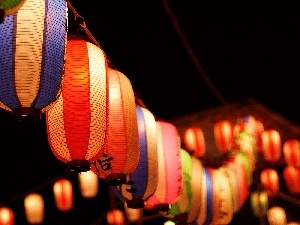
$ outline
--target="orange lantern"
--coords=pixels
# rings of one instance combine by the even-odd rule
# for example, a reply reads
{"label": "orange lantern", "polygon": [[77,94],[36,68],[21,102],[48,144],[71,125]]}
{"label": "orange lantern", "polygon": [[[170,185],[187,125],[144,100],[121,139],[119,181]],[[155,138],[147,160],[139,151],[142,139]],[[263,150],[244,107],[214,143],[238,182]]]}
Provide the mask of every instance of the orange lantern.
{"label": "orange lantern", "polygon": [[129,79],[122,73],[114,69],[108,68],[107,75],[108,73],[109,97],[109,112],[108,117],[109,123],[107,145],[103,150],[103,155],[93,163],[91,169],[101,178],[105,179],[109,185],[116,186],[125,183],[127,174],[131,173],[137,167],[140,156],[139,141],[138,126],[136,110],[135,96]]}
{"label": "orange lantern", "polygon": [[297,194],[299,194],[300,192],[300,168],[296,168],[291,166],[287,166],[284,168],[283,175],[284,179],[287,187],[290,193]]}
{"label": "orange lantern", "polygon": [[295,167],[300,167],[300,143],[298,140],[294,139],[290,139],[290,140],[285,141],[283,147],[283,152],[285,161],[287,164],[288,165]]}
{"label": "orange lantern", "polygon": [[71,209],[73,205],[73,189],[72,184],[69,180],[65,179],[58,179],[54,184],[53,189],[55,201],[57,208],[61,211],[67,211]]}
{"label": "orange lantern", "polygon": [[29,194],[24,198],[24,202],[25,214],[27,221],[30,224],[39,224],[43,222],[44,218],[44,202],[43,198],[40,194],[36,193],[33,193]]}
{"label": "orange lantern", "polygon": [[267,161],[274,162],[280,159],[282,155],[281,137],[278,131],[271,129],[267,130],[264,130],[261,136],[262,138],[262,152],[264,157]]}
{"label": "orange lantern", "polygon": [[84,37],[76,36],[68,37],[64,80],[62,84],[62,92],[57,101],[51,109],[46,112],[46,120],[48,139],[51,149],[55,156],[61,161],[66,163],[71,170],[75,170],[80,172],[90,170],[90,163],[98,159],[103,153],[107,138],[108,92],[106,69],[106,58],[103,51],[98,47],[90,42],[86,41]]}
{"label": "orange lantern", "polygon": [[78,174],[78,178],[79,182],[80,192],[83,198],[92,198],[96,196],[98,192],[98,188],[99,184],[98,176],[93,172],[91,170],[89,171],[83,172]]}
{"label": "orange lantern", "polygon": [[287,220],[285,211],[282,207],[276,206],[272,206],[274,207],[269,208],[267,212],[267,217],[269,224],[270,225],[285,225],[287,224]]}
{"label": "orange lantern", "polygon": [[232,148],[233,140],[234,139],[233,132],[233,124],[228,120],[218,120],[214,125],[214,135],[216,144],[218,149],[223,153],[229,152]]}
{"label": "orange lantern", "polygon": [[172,124],[167,122],[161,121],[156,121],[157,136],[158,160],[158,181],[156,189],[153,195],[152,195],[145,201],[146,205],[150,205],[163,211],[168,210],[171,204],[175,202],[179,196],[181,191],[181,186],[182,172],[180,158],[180,141],[178,135],[177,128]]}
{"label": "orange lantern", "polygon": [[0,207],[0,225],[14,225],[14,213],[11,208],[5,207]]}
{"label": "orange lantern", "polygon": [[107,223],[110,225],[123,225],[125,220],[124,215],[124,214],[121,210],[117,209],[114,209],[110,210],[107,214]]}
{"label": "orange lantern", "polygon": [[183,140],[183,142],[187,151],[191,152],[191,154],[198,158],[204,156],[206,152],[206,145],[205,141],[204,134],[201,128],[196,126],[192,126],[185,130]]}
{"label": "orange lantern", "polygon": [[276,170],[272,168],[267,168],[262,171],[261,170],[260,176],[260,180],[261,184],[265,187],[269,196],[274,196],[279,190],[279,178],[278,174]]}

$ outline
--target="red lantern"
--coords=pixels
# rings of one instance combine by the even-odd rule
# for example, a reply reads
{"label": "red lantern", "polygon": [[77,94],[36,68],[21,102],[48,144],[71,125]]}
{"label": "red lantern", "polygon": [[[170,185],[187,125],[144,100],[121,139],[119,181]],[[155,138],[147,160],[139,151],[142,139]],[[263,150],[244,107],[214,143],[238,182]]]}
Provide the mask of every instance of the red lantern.
{"label": "red lantern", "polygon": [[57,208],[61,211],[67,211],[71,209],[73,205],[73,189],[72,184],[69,180],[65,179],[59,179],[61,180],[57,180],[54,184],[53,189],[55,201]]}
{"label": "red lantern", "polygon": [[109,185],[116,186],[126,182],[126,176],[130,173],[134,171],[138,164],[140,156],[138,126],[136,110],[135,96],[129,79],[122,73],[114,69],[108,68],[109,90],[109,112],[108,117],[109,123],[107,145],[103,150],[103,155],[93,163],[91,169],[101,178],[105,179]]}
{"label": "red lantern", "polygon": [[198,158],[204,156],[206,152],[206,145],[205,141],[204,134],[201,128],[196,126],[193,126],[185,130],[183,140],[183,142],[187,151],[191,152],[191,154]]}
{"label": "red lantern", "polygon": [[280,159],[282,155],[281,137],[278,131],[271,129],[267,130],[264,130],[262,134],[262,152],[264,157],[267,161],[274,162]]}
{"label": "red lantern", "polygon": [[107,223],[110,225],[123,225],[125,220],[124,215],[124,214],[121,210],[117,209],[112,209],[114,210],[110,210],[107,214]]}
{"label": "red lantern", "polygon": [[14,225],[14,213],[11,208],[5,207],[0,207],[0,225]]}
{"label": "red lantern", "polygon": [[292,139],[284,142],[283,148],[283,152],[285,161],[287,164],[288,165],[295,167],[300,167],[300,143],[298,140]]}
{"label": "red lantern", "polygon": [[257,138],[256,142],[257,148],[256,148],[259,153],[262,149],[262,134],[264,130],[264,128],[263,124],[260,120],[256,120],[256,126],[257,136],[256,134]]}
{"label": "red lantern", "polygon": [[286,166],[283,172],[283,176],[287,187],[289,191],[290,192],[294,194],[299,194],[300,192],[300,168],[296,168],[291,166]]}
{"label": "red lantern", "polygon": [[106,58],[103,51],[95,45],[87,41],[83,37],[73,36],[68,39],[66,55],[65,73],[62,88],[62,92],[57,101],[51,109],[46,112],[46,120],[48,139],[51,149],[55,156],[61,161],[66,163],[71,170],[75,170],[80,172],[90,170],[90,163],[99,158],[103,153],[103,149],[106,143],[107,134],[108,96],[108,91],[106,69]]}
{"label": "red lantern", "polygon": [[218,120],[214,125],[214,135],[216,144],[218,149],[223,153],[229,152],[232,148],[233,140],[234,139],[233,132],[233,124],[228,120]]}
{"label": "red lantern", "polygon": [[261,183],[267,190],[268,195],[271,196],[275,195],[279,190],[279,178],[278,174],[276,170],[272,168],[268,168],[261,171],[260,177],[260,181]]}

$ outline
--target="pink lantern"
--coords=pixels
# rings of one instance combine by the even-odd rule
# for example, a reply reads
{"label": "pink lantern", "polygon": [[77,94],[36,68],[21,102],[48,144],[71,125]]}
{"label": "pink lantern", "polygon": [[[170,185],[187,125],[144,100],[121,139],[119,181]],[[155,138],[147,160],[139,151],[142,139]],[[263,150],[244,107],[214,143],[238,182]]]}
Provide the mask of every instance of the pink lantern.
{"label": "pink lantern", "polygon": [[285,141],[283,147],[283,152],[285,161],[287,164],[288,165],[295,167],[300,167],[300,143],[299,141],[294,139],[290,139],[290,140]]}
{"label": "pink lantern", "polygon": [[287,187],[290,193],[297,194],[299,194],[300,192],[300,168],[296,168],[291,166],[286,166],[283,172],[283,176]]}
{"label": "pink lantern", "polygon": [[260,177],[260,181],[263,186],[267,189],[267,194],[270,196],[274,196],[279,190],[279,178],[278,174],[276,170],[272,168],[267,168],[262,171],[261,172]]}
{"label": "pink lantern", "polygon": [[0,225],[14,225],[14,213],[11,208],[5,207],[0,207]]}
{"label": "pink lantern", "polygon": [[234,136],[233,135],[233,124],[228,120],[218,120],[214,125],[214,134],[215,140],[217,147],[220,151],[224,153],[229,152],[232,148]]}
{"label": "pink lantern", "polygon": [[191,152],[191,154],[198,158],[204,156],[206,152],[206,145],[205,141],[204,134],[201,128],[196,126],[192,126],[185,130],[183,140],[183,142],[187,151]]}
{"label": "pink lantern", "polygon": [[54,184],[53,189],[55,201],[57,208],[61,211],[67,211],[71,209],[73,205],[73,189],[72,184],[69,180],[65,179],[59,179],[61,180],[57,180]]}
{"label": "pink lantern", "polygon": [[281,138],[279,132],[275,130],[271,129],[267,130],[264,130],[262,134],[262,152],[264,157],[267,161],[274,162],[280,159],[282,155],[282,151]]}

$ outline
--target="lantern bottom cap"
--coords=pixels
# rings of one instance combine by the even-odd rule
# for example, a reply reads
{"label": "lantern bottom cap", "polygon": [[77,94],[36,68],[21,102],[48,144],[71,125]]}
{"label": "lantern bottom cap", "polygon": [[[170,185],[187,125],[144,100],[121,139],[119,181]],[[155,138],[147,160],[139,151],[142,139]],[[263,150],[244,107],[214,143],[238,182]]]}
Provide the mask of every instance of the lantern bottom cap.
{"label": "lantern bottom cap", "polygon": [[123,173],[114,173],[107,175],[105,179],[108,185],[111,186],[118,186],[123,184],[126,183],[126,175]]}
{"label": "lantern bottom cap", "polygon": [[144,200],[140,198],[133,198],[135,199],[128,200],[126,201],[128,208],[139,209],[139,208],[143,208],[144,206]]}
{"label": "lantern bottom cap", "polygon": [[90,170],[90,161],[86,160],[76,159],[74,159],[70,161],[67,164],[67,165],[69,169],[69,170],[80,173],[81,172],[86,172]]}
{"label": "lantern bottom cap", "polygon": [[31,107],[22,107],[18,108],[12,109],[12,114],[15,118],[16,120],[24,122],[30,122],[39,121],[41,118],[42,113],[40,109],[36,109]]}

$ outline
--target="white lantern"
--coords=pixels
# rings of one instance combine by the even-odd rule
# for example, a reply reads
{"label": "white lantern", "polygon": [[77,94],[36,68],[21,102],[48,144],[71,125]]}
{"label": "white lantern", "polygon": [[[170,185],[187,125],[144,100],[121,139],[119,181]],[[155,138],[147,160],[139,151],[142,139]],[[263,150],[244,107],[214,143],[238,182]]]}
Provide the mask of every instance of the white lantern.
{"label": "white lantern", "polygon": [[98,177],[94,172],[90,170],[91,171],[82,172],[78,174],[79,184],[80,190],[82,197],[87,198],[91,198],[95,197],[98,193],[98,189],[99,183]]}
{"label": "white lantern", "polygon": [[40,224],[43,222],[44,218],[44,202],[43,198],[40,194],[36,193],[32,193],[28,195],[27,195],[24,200],[24,205],[26,218],[29,224]]}

